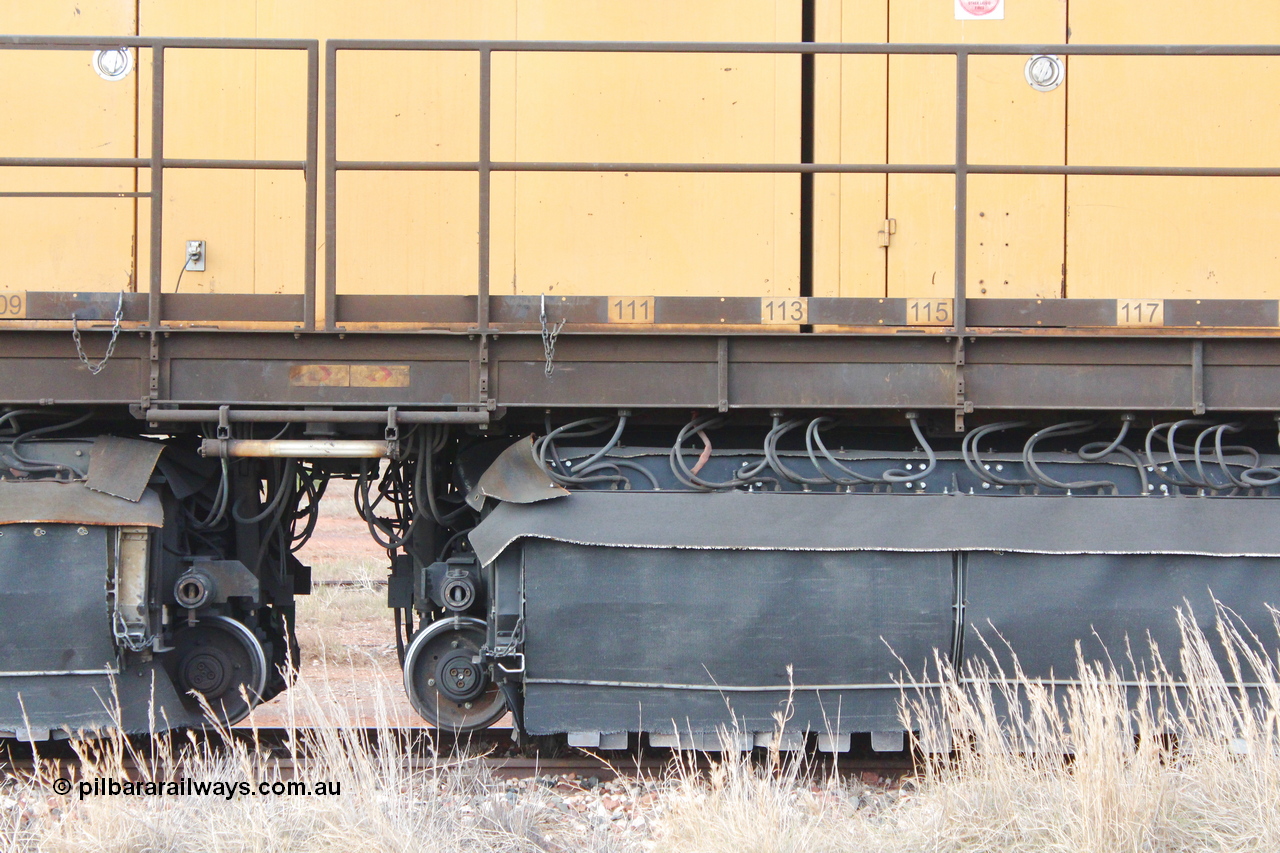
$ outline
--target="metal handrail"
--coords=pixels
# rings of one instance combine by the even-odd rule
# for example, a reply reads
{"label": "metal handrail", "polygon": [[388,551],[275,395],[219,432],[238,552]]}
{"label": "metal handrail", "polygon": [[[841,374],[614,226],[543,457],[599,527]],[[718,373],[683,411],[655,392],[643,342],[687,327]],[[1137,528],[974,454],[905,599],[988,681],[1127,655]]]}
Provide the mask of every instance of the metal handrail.
{"label": "metal handrail", "polygon": [[[326,153],[324,329],[335,329],[337,292],[337,172],[342,171],[435,171],[476,172],[479,177],[478,252],[476,330],[490,332],[489,266],[491,178],[492,172],[601,172],[815,174],[952,174],[955,178],[955,291],[952,334],[966,330],[965,299],[967,288],[967,179],[970,174],[997,175],[1226,177],[1280,177],[1280,168],[1226,167],[974,164],[968,161],[969,57],[987,55],[1280,57],[1280,45],[1186,45],[926,44],[776,42],[685,42],[335,39],[326,41],[325,131]],[[499,52],[833,55],[950,55],[956,58],[955,162],[948,164],[850,163],[722,163],[543,161],[495,161],[491,152],[492,54]],[[150,156],[127,158],[0,157],[0,167],[86,167],[151,169],[151,189],[146,192],[5,191],[0,197],[148,198],[151,204],[150,275],[147,304],[147,326],[154,330],[161,327],[163,176],[165,169],[303,170],[305,185],[303,330],[316,329],[316,261],[318,233],[319,41],[302,39],[13,36],[0,36],[0,49],[64,50],[138,48],[153,50]],[[307,53],[306,158],[301,160],[171,158],[164,155],[164,54],[166,49],[300,50]],[[340,160],[337,156],[337,58],[340,51],[412,51],[475,52],[479,59],[479,150],[475,161],[378,160]]]}
{"label": "metal handrail", "polygon": [[[1006,165],[971,164],[968,159],[969,57],[977,55],[1152,56],[1280,56],[1280,45],[1087,45],[1037,44],[742,42],[684,42],[334,39],[326,41],[326,238],[325,329],[334,329],[336,316],[337,199],[336,176],[339,171],[444,171],[479,173],[479,244],[476,331],[489,332],[490,177],[493,172],[611,172],[823,174],[952,174],[955,178],[955,278],[952,334],[963,334],[966,328],[967,258],[967,179],[970,174],[1006,175],[1236,177],[1280,177],[1280,168],[1240,168]],[[948,164],[746,163],[665,163],[493,161],[490,151],[492,55],[497,52],[827,55],[951,55],[956,57],[956,119],[954,163]],[[402,51],[475,52],[479,58],[479,152],[475,161],[338,160],[337,153],[337,59],[339,51]]]}
{"label": "metal handrail", "polygon": [[[86,158],[0,157],[0,167],[60,167],[149,168],[152,188],[147,192],[42,192],[38,191],[0,192],[0,197],[97,198],[145,198],[150,200],[150,275],[146,324],[152,331],[161,328],[161,313],[163,210],[163,179],[165,169],[286,170],[303,171],[305,184],[304,239],[304,284],[302,329],[313,330],[315,326],[319,72],[319,40],[287,39],[23,36],[0,35],[0,49],[63,50],[135,48],[152,50],[152,80],[150,156],[131,158]],[[164,155],[164,78],[166,49],[294,50],[307,52],[307,100],[306,157],[300,160],[169,158]]]}

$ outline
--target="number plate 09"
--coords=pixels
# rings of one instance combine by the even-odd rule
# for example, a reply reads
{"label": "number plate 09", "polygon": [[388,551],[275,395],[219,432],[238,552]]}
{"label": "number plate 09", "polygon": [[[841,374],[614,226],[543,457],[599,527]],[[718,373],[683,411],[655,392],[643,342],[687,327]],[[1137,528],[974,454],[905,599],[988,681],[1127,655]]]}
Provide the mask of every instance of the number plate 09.
{"label": "number plate 09", "polygon": [[8,292],[0,291],[0,320],[24,319],[26,315],[27,303],[25,292]]}

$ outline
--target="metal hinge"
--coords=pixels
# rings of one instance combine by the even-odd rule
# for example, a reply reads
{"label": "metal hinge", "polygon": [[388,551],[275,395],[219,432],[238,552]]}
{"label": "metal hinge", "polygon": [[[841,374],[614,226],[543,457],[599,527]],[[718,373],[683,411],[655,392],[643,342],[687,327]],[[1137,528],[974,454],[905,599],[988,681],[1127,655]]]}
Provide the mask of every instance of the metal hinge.
{"label": "metal hinge", "polygon": [[883,229],[878,232],[878,246],[881,248],[889,248],[891,238],[896,232],[897,228],[896,219],[892,218],[884,219]]}

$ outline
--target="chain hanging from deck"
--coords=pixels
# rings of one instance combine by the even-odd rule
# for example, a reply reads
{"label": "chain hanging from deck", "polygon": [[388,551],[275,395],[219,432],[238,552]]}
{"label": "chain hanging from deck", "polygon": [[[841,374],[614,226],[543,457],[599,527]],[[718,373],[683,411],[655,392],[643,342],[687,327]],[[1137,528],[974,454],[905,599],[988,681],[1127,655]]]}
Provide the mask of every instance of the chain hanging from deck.
{"label": "chain hanging from deck", "polygon": [[544,375],[550,378],[554,372],[554,356],[556,341],[567,320],[563,320],[549,328],[546,310],[546,296],[542,293],[540,305],[540,321],[542,340],[544,348],[545,360]]}
{"label": "chain hanging from deck", "polygon": [[79,359],[87,368],[91,375],[97,375],[102,371],[113,354],[121,329],[121,322],[123,318],[123,302],[124,292],[120,291],[118,303],[111,331],[111,337],[104,356],[100,361],[95,364],[90,361],[83,348],[81,336],[78,326],[78,318],[74,312],[71,317],[72,325],[72,336],[75,343]]}

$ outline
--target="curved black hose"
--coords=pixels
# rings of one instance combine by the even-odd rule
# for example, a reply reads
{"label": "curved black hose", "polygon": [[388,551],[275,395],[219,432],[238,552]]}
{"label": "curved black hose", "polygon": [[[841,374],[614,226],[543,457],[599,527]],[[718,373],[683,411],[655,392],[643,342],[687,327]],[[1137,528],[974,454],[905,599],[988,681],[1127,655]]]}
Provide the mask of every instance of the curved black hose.
{"label": "curved black hose", "polygon": [[294,479],[295,473],[296,459],[290,458],[285,461],[282,472],[277,482],[275,493],[267,505],[259,514],[249,517],[245,517],[240,514],[240,509],[243,499],[237,500],[231,507],[232,518],[239,524],[257,524],[273,514],[284,502],[285,496],[294,492],[296,485]]}
{"label": "curved black hose", "polygon": [[[0,426],[17,417],[29,414],[41,414],[43,410],[35,409],[17,409],[6,412],[0,416]],[[7,434],[15,435],[19,434],[20,426],[15,422],[11,426]]]}
{"label": "curved black hose", "polygon": [[189,512],[190,526],[197,530],[208,530],[220,524],[226,515],[229,504],[229,459],[224,456],[221,460],[221,475],[216,493],[208,515],[203,519],[198,518],[193,512]]}
{"label": "curved black hose", "polygon": [[1101,449],[1094,451],[1088,449],[1104,442],[1090,443],[1080,448],[1077,454],[1084,461],[1098,461],[1116,451],[1127,436],[1131,423],[1131,416],[1126,416],[1116,437],[1113,441]]}
{"label": "curved black hose", "polygon": [[1153,444],[1160,431],[1168,431],[1166,438],[1166,445],[1172,463],[1177,470],[1181,471],[1185,479],[1186,473],[1176,455],[1180,449],[1184,451],[1193,450],[1190,448],[1177,446],[1174,437],[1178,428],[1185,426],[1202,426],[1210,424],[1210,421],[1199,419],[1186,419],[1180,421],[1158,424],[1148,430],[1144,442],[1144,450],[1148,465],[1153,472],[1163,480],[1177,486],[1188,486],[1193,485],[1188,480],[1169,475],[1154,458]]}
{"label": "curved black hose", "polygon": [[398,607],[393,609],[393,617],[396,651],[399,664],[403,669],[405,659],[405,645],[402,633],[402,621],[401,617],[402,609]]}
{"label": "curved black hose", "polygon": [[[806,429],[806,448],[811,462],[823,479],[801,477],[785,469],[777,458],[776,449],[776,439],[795,427],[785,424],[774,429],[766,440],[766,453],[776,470],[794,482],[813,485],[832,483],[838,486],[852,486],[860,484],[879,484],[917,481],[926,477],[936,468],[937,456],[919,427],[917,413],[911,412],[906,415],[915,438],[926,455],[927,463],[918,471],[890,468],[877,477],[862,474],[843,465],[826,446],[821,437],[821,431],[835,423],[834,419],[827,417],[814,418]],[[814,451],[815,445],[829,464],[846,476],[842,477],[830,475],[823,467]]]}
{"label": "curved black hose", "polygon": [[[535,460],[546,474],[561,485],[586,485],[603,482],[625,482],[626,478],[619,475],[599,476],[593,477],[587,476],[593,466],[615,448],[627,423],[627,415],[620,415],[616,420],[602,417],[583,419],[551,430],[548,417],[548,432],[534,443]],[[611,428],[615,431],[610,439],[590,457],[578,463],[578,471],[569,474],[569,467],[560,455],[556,440],[562,437],[581,438],[601,434]]]}
{"label": "curved black hose", "polygon": [[1040,441],[1050,437],[1060,437],[1085,433],[1093,430],[1096,425],[1091,421],[1074,421],[1048,427],[1038,431],[1031,436],[1023,447],[1022,461],[1025,468],[1039,484],[1053,488],[1066,489],[1111,488],[1114,492],[1119,493],[1118,487],[1113,481],[1099,480],[1095,481],[1061,482],[1048,477],[1038,466],[1034,458],[1034,447]]}
{"label": "curved black hose", "polygon": [[1146,469],[1141,460],[1135,452],[1124,446],[1123,442],[1127,436],[1133,419],[1131,415],[1126,415],[1122,420],[1121,428],[1115,439],[1108,444],[1100,441],[1085,444],[1077,451],[1077,455],[1084,461],[1099,461],[1114,453],[1119,453],[1127,458],[1134,466],[1139,476],[1141,494],[1146,495],[1149,490],[1149,481],[1146,475]]}
{"label": "curved black hose", "polygon": [[890,469],[883,472],[882,477],[888,482],[911,482],[920,480],[929,475],[935,469],[937,460],[936,455],[924,436],[918,424],[918,417],[915,412],[905,414],[916,438],[927,457],[927,465],[918,471],[912,472],[901,469]]}
{"label": "curved black hose", "polygon": [[779,419],[775,418],[774,425],[765,438],[764,447],[765,456],[771,468],[783,478],[791,482],[802,485],[829,485],[835,482],[818,467],[819,477],[807,477],[799,474],[786,467],[777,453],[777,442],[788,433],[807,423],[803,420],[793,419],[779,423]]}
{"label": "curved black hose", "polygon": [[616,458],[609,458],[606,463],[621,469],[631,470],[641,474],[648,480],[654,491],[661,491],[661,486],[655,475],[643,466],[638,463],[628,460]]}
{"label": "curved black hose", "polygon": [[[1178,429],[1184,426],[1201,426],[1212,423],[1206,420],[1194,419],[1186,419],[1173,423],[1168,430],[1166,439],[1172,465],[1185,481],[1178,484],[1204,488],[1212,486],[1202,482],[1196,481],[1183,466],[1178,456],[1175,436]],[[1198,454],[1198,445],[1192,447],[1193,454]]]}
{"label": "curved black hose", "polygon": [[[1235,477],[1224,457],[1225,451],[1233,451],[1248,455],[1252,458],[1247,471],[1258,471],[1261,455],[1252,447],[1241,445],[1224,447],[1222,443],[1222,435],[1228,432],[1234,433],[1242,431],[1243,427],[1233,428],[1233,425],[1223,425],[1215,431],[1214,443],[1215,460],[1221,470],[1231,483],[1240,488],[1248,488],[1251,484],[1242,477]],[[1280,472],[1277,472],[1276,478],[1280,478]]]}
{"label": "curved black hose", "polygon": [[[298,501],[299,505],[303,496],[308,500],[306,508],[295,508],[290,531],[291,540],[290,553],[296,553],[302,549],[313,535],[319,519],[319,505],[330,481],[327,475],[317,476],[315,469],[307,469],[302,481],[304,485],[304,493],[299,495]],[[306,519],[302,532],[298,532],[296,528],[297,522]]]}
{"label": "curved black hose", "polygon": [[[806,446],[810,459],[816,470],[827,477],[829,481],[841,486],[855,486],[861,484],[881,484],[886,482],[880,478],[862,474],[846,467],[830,452],[821,439],[821,431],[835,424],[835,419],[823,416],[812,420],[806,429]],[[846,476],[842,478],[830,475],[822,467],[814,451],[815,445],[829,463]]]}
{"label": "curved black hose", "polygon": [[[1196,486],[1213,491],[1219,491],[1242,486],[1226,467],[1221,440],[1222,434],[1227,431],[1234,433],[1240,432],[1242,427],[1232,424],[1208,426],[1198,434],[1193,446],[1193,462],[1199,479],[1188,478]],[[1216,460],[1227,478],[1227,483],[1216,483],[1206,471],[1202,454],[1202,445],[1211,432],[1215,435],[1214,447]]]}
{"label": "curved black hose", "polygon": [[441,562],[445,560],[453,545],[475,528],[466,528],[466,529],[455,532],[450,537],[438,551],[436,555],[436,560]]}
{"label": "curved black hose", "polygon": [[[397,535],[386,520],[377,517],[373,512],[378,504],[387,497],[391,487],[386,478],[395,475],[390,467],[379,488],[379,497],[371,501],[369,493],[376,468],[371,470],[365,461],[359,476],[353,494],[357,512],[365,521],[371,536],[380,547],[390,552],[406,544],[413,531],[417,521],[416,513],[403,534]],[[383,489],[383,484],[387,484],[387,490]]]}
{"label": "curved black hose", "polygon": [[[1242,473],[1240,477],[1241,481],[1248,486],[1263,488],[1280,484],[1280,470],[1267,467],[1255,467]],[[1277,441],[1280,445],[1280,417],[1277,417],[1278,428],[1277,433]]]}
{"label": "curved black hose", "polygon": [[426,498],[427,509],[432,519],[442,527],[448,527],[452,522],[466,513],[470,508],[464,503],[449,513],[442,513],[438,505],[435,486],[435,454],[442,449],[447,438],[446,431],[442,429],[438,434],[425,429],[420,439],[420,448],[413,477],[415,504],[410,532],[418,519],[424,517],[422,510],[422,497]]}
{"label": "curved black hose", "polygon": [[962,459],[967,468],[979,479],[996,485],[1011,486],[1035,486],[1037,481],[1029,479],[1020,480],[1001,477],[991,472],[988,466],[982,460],[979,454],[979,442],[991,433],[1020,428],[1028,424],[1024,421],[1010,421],[1008,422],[999,422],[981,427],[966,435],[962,442],[961,449]]}
{"label": "curved black hose", "polygon": [[630,461],[610,458],[597,462],[590,466],[580,469],[580,473],[584,475],[610,470],[615,473],[608,478],[630,490],[634,488],[631,478],[622,472],[623,467],[640,473],[649,479],[654,491],[661,490],[656,478],[642,466]]}
{"label": "curved black hose", "polygon": [[85,477],[87,473],[73,467],[56,463],[49,463],[25,457],[19,452],[18,447],[20,443],[41,435],[73,428],[88,421],[95,413],[91,410],[68,422],[31,429],[15,437],[9,445],[9,455],[20,464],[11,466],[30,473],[36,473],[45,471],[68,472],[80,478]]}
{"label": "curved black hose", "polygon": [[745,466],[737,471],[730,480],[719,482],[710,481],[697,476],[689,467],[684,458],[684,443],[693,436],[723,425],[725,419],[713,415],[695,419],[681,428],[669,454],[669,462],[674,476],[687,487],[707,491],[717,491],[733,489],[758,483],[777,482],[772,478],[757,476],[768,464],[768,460],[764,459],[754,466]]}

